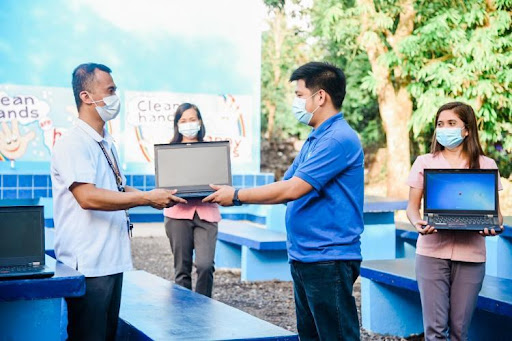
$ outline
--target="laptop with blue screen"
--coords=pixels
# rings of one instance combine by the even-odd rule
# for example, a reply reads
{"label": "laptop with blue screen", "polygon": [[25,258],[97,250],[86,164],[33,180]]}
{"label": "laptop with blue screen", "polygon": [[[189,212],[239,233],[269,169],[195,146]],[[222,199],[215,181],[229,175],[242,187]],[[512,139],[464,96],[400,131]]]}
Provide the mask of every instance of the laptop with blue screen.
{"label": "laptop with blue screen", "polygon": [[485,228],[494,229],[498,232],[501,231],[498,218],[498,171],[494,169],[424,169],[424,220],[439,230],[473,230],[480,231]]}
{"label": "laptop with blue screen", "polygon": [[0,280],[10,279],[29,278],[50,277],[54,275],[54,271],[45,265],[44,220],[44,206],[4,206],[0,208]]}

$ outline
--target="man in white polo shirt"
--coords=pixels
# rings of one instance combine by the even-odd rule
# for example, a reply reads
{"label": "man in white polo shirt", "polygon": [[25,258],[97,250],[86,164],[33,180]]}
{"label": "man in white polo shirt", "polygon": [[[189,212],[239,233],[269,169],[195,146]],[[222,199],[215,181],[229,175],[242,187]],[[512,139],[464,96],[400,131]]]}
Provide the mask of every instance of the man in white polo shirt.
{"label": "man in white polo shirt", "polygon": [[173,195],[175,191],[159,189],[144,192],[128,186],[119,166],[119,159],[112,136],[105,129],[105,123],[118,115],[120,108],[120,102],[116,92],[116,86],[110,74],[111,70],[106,65],[89,63],[79,65],[73,72],[72,83],[74,95],[79,114],[78,122],[68,133],[56,143],[52,154],[51,171],[54,206],[55,236],[55,255],[58,260],[84,274],[86,278],[86,292],[83,297],[66,299],[68,307],[68,335],[70,340],[115,340],[120,304],[123,272],[132,269],[129,234],[131,226],[126,210],[133,207],[146,205],[161,209],[172,206],[174,203],[186,201]]}

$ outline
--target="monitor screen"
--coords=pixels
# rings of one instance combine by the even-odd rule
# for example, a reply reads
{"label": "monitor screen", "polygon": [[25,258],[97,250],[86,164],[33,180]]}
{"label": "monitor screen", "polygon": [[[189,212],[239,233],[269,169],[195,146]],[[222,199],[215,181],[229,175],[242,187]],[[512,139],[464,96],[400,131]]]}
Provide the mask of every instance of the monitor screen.
{"label": "monitor screen", "polygon": [[185,144],[165,146],[156,146],[155,154],[157,162],[157,186],[163,188],[180,188],[185,187],[208,186],[211,184],[230,184],[231,180],[229,146],[229,142],[224,143],[215,143]]}
{"label": "monitor screen", "polygon": [[429,210],[457,210],[494,211],[496,203],[496,177],[494,173],[433,173],[426,172],[426,203],[425,207]]}
{"label": "monitor screen", "polygon": [[44,232],[44,225],[42,211],[42,207],[26,208],[16,208],[0,207],[0,258],[16,258],[27,257],[31,258],[35,261],[40,259],[43,253],[42,236]]}

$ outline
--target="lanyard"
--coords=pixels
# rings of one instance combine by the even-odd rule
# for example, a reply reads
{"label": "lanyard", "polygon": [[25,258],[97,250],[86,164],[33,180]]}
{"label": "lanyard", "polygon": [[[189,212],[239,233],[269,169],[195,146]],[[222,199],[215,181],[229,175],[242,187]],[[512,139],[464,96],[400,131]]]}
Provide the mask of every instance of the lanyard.
{"label": "lanyard", "polygon": [[[99,145],[102,150],[102,151],[106,158],[108,163],[114,174],[116,181],[117,187],[120,192],[125,192],[125,189],[122,183],[122,178],[119,169],[117,161],[115,158],[114,154],[112,151],[113,162],[112,160],[101,142],[98,142]],[[128,210],[125,210],[125,212],[127,220],[127,227],[129,235],[132,236],[133,224],[131,223],[129,215]]]}
{"label": "lanyard", "polygon": [[105,148],[101,142],[98,142],[99,145],[102,150],[102,151],[106,158],[108,163],[114,174],[116,181],[117,186],[119,191],[121,192],[125,192],[125,188],[122,184],[122,179],[118,166],[117,162],[113,153],[112,151],[112,153],[113,159],[114,157],[114,162],[112,161]]}

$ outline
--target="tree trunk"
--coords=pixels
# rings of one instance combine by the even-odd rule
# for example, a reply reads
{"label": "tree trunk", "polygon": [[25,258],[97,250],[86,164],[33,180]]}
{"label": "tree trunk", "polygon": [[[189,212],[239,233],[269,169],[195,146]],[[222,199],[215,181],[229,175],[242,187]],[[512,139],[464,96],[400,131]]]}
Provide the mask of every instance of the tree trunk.
{"label": "tree trunk", "polygon": [[[409,94],[406,89],[405,81],[401,79],[402,72],[399,65],[392,70],[379,61],[379,57],[388,52],[389,48],[379,37],[385,35],[389,46],[394,50],[397,45],[411,34],[414,28],[415,9],[413,0],[401,0],[399,4],[401,8],[398,25],[394,33],[387,31],[374,31],[376,26],[372,20],[378,14],[373,0],[358,0],[358,4],[363,10],[361,19],[362,33],[359,39],[367,53],[377,85],[376,88],[379,105],[379,109],[386,135],[387,149],[387,196],[401,198],[407,198],[409,187],[405,184],[410,168],[410,155],[408,123],[412,115],[413,105]],[[362,39],[365,33],[373,33],[377,39],[367,40]],[[394,51],[399,55],[399,51]]]}
{"label": "tree trunk", "polygon": [[387,158],[386,162],[387,168],[387,195],[391,197],[400,198],[407,198],[409,189],[405,182],[408,177],[410,168],[410,158],[409,135],[408,123],[412,115],[413,105],[409,95],[405,88],[401,88],[397,94],[391,85],[387,85],[385,96],[379,96],[379,108],[383,123],[386,135],[387,151]]}

